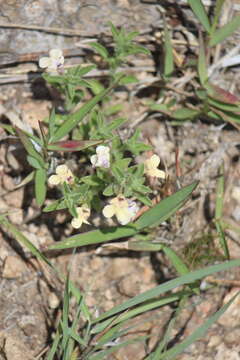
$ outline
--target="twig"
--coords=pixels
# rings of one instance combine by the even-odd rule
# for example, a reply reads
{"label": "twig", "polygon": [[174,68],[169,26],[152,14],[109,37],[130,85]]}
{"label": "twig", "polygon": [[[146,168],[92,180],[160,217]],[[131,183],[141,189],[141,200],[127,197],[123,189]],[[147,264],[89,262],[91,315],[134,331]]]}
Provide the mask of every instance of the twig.
{"label": "twig", "polygon": [[35,25],[25,25],[17,23],[10,23],[0,22],[0,27],[5,28],[11,28],[27,30],[34,31],[40,31],[49,33],[53,33],[66,36],[71,36],[86,37],[91,38],[97,34],[90,34],[89,31],[85,31],[72,29],[52,27],[46,27]]}

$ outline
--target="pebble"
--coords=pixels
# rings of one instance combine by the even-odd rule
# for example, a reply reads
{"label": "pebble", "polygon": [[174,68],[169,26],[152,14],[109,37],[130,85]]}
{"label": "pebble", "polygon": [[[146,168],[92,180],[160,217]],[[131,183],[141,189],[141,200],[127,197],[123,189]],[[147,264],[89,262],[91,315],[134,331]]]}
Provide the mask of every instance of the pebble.
{"label": "pebble", "polygon": [[[223,315],[219,318],[218,323],[226,328],[233,328],[240,325],[240,295],[238,295],[233,302],[228,308]],[[235,295],[240,291],[240,289],[236,287],[231,289],[224,299],[223,302],[225,304]]]}
{"label": "pebble", "polygon": [[60,301],[56,294],[53,292],[51,292],[48,297],[48,304],[49,308],[53,309],[57,309],[60,303]]}
{"label": "pebble", "polygon": [[27,267],[26,265],[20,257],[16,256],[8,256],[5,261],[3,270],[2,275],[3,278],[12,279],[20,277],[27,271]]}
{"label": "pebble", "polygon": [[6,356],[6,359],[11,360],[32,360],[33,358],[33,353],[31,356],[31,352],[30,349],[25,346],[22,341],[19,340],[15,337],[7,337],[5,341],[4,351]]}

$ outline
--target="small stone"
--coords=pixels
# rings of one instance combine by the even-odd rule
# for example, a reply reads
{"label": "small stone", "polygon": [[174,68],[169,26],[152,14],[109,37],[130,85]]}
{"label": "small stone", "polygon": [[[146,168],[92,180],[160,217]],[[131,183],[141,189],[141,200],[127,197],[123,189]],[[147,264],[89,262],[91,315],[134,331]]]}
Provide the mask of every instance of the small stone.
{"label": "small stone", "polygon": [[8,216],[11,223],[12,222],[14,224],[18,225],[22,224],[23,220],[23,210],[21,209],[16,209],[18,210],[14,210],[10,211]]}
{"label": "small stone", "polygon": [[23,199],[24,193],[24,189],[22,188],[20,188],[4,196],[4,198],[6,202],[9,206],[17,208],[21,208],[22,206]]}
{"label": "small stone", "polygon": [[90,268],[93,270],[96,270],[101,269],[101,268],[103,264],[103,259],[98,256],[96,256],[91,260],[90,264]]}
{"label": "small stone", "polygon": [[224,337],[224,341],[229,347],[233,347],[235,344],[235,346],[239,344],[239,331],[240,331],[239,327],[235,327],[237,328],[230,330],[232,331],[227,331]]}
{"label": "small stone", "polygon": [[3,278],[12,279],[17,278],[22,276],[25,271],[26,273],[27,269],[26,265],[20,258],[16,256],[8,256],[5,261],[3,270],[2,275]]}
{"label": "small stone", "polygon": [[107,271],[110,278],[110,279],[114,279],[114,280],[119,278],[130,273],[134,273],[135,269],[136,271],[136,266],[133,260],[134,259],[124,258],[120,258],[120,257],[114,259],[109,267],[108,271]]}
{"label": "small stone", "polygon": [[222,338],[221,337],[217,335],[212,335],[214,336],[211,336],[209,341],[208,343],[208,347],[209,347],[213,348],[218,346],[222,341]]}
{"label": "small stone", "polygon": [[[237,296],[233,302],[228,308],[223,315],[219,318],[218,323],[226,328],[233,328],[237,326],[239,326],[240,320],[240,296]],[[230,301],[230,299],[240,291],[240,289],[235,287],[231,289],[224,299],[223,302],[225,304]]]}
{"label": "small stone", "polygon": [[56,294],[53,292],[51,292],[48,298],[48,304],[51,309],[57,309],[60,303],[60,301]]}
{"label": "small stone", "polygon": [[8,175],[4,174],[6,175],[3,175],[2,180],[3,187],[6,188],[4,189],[10,191],[14,189],[16,185],[14,183],[13,178]]}
{"label": "small stone", "polygon": [[133,297],[137,295],[139,292],[139,283],[133,280],[132,277],[128,276],[124,277],[126,278],[121,279],[121,280],[118,285],[118,289],[121,294],[129,297]]}
{"label": "small stone", "polygon": [[32,360],[33,358],[33,354],[31,354],[31,350],[24,345],[22,341],[19,340],[15,337],[7,337],[5,342],[4,351],[7,359],[10,360]]}
{"label": "small stone", "polygon": [[232,190],[232,195],[233,199],[237,201],[239,204],[240,202],[240,187],[238,186],[234,186]]}

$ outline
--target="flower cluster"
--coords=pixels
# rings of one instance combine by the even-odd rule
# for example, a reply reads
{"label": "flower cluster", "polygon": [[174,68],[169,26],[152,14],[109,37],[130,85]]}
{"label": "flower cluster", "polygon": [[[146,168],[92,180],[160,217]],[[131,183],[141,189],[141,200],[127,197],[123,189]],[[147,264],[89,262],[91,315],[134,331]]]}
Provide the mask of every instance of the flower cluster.
{"label": "flower cluster", "polygon": [[[118,222],[122,225],[126,225],[134,219],[139,209],[138,204],[133,200],[125,197],[124,194],[119,194],[110,200],[108,205],[104,207],[102,212],[104,216],[109,219],[115,216]],[[62,185],[65,183],[71,186],[75,185],[74,175],[67,165],[64,164],[57,166],[55,174],[50,176],[48,180],[50,185]],[[107,169],[110,168],[110,148],[106,146],[101,145],[96,147],[96,154],[91,156],[90,160],[94,169],[98,167]],[[147,176],[163,179],[167,178],[165,172],[159,169],[160,159],[157,155],[153,155],[148,159],[144,161],[144,174]],[[76,209],[77,216],[73,218],[71,224],[73,228],[78,229],[84,224],[89,224],[88,220],[91,211],[88,204],[84,204]]]}
{"label": "flower cluster", "polygon": [[106,205],[103,210],[103,214],[106,218],[110,218],[114,216],[115,215],[118,221],[121,225],[125,225],[131,221],[135,216],[137,212],[139,209],[138,205],[134,201],[127,199],[122,195],[121,194],[109,201],[110,205]]}
{"label": "flower cluster", "polygon": [[55,72],[59,69],[63,67],[64,63],[64,57],[62,51],[59,49],[53,49],[49,51],[49,57],[43,57],[39,59],[39,67],[42,68],[43,68],[50,72]]}

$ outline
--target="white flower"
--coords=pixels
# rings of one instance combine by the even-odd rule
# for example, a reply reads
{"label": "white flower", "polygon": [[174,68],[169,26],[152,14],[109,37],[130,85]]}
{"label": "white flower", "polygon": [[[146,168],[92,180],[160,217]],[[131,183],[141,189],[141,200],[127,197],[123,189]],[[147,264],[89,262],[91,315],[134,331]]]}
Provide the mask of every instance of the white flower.
{"label": "white flower", "polygon": [[114,216],[115,215],[118,221],[121,225],[125,225],[131,221],[135,216],[137,212],[139,209],[138,205],[133,201],[125,198],[123,195],[119,195],[111,200],[110,201],[110,205],[106,205],[103,210],[103,214],[106,218],[110,218]]}
{"label": "white flower", "polygon": [[81,226],[83,223],[88,224],[90,223],[86,220],[88,219],[90,215],[90,211],[89,207],[85,204],[80,207],[78,207],[76,208],[77,214],[78,216],[74,218],[73,219],[71,222],[72,227],[76,229],[81,227]]}
{"label": "white flower", "polygon": [[56,174],[51,176],[50,177],[48,180],[49,184],[52,185],[57,185],[62,184],[65,182],[69,184],[72,184],[74,181],[74,177],[70,169],[65,165],[58,165],[56,169]]}
{"label": "white flower", "polygon": [[155,154],[156,155],[152,155],[151,158],[147,159],[144,163],[144,172],[147,176],[156,177],[163,179],[167,178],[166,177],[166,173],[163,171],[158,169],[158,167],[160,163],[160,157]]}
{"label": "white flower", "polygon": [[49,51],[49,57],[43,57],[39,59],[39,67],[42,68],[46,68],[47,71],[55,71],[62,67],[64,63],[64,57],[61,49],[53,49]]}
{"label": "white flower", "polygon": [[110,166],[110,148],[106,146],[101,145],[96,147],[96,154],[91,156],[90,160],[92,164],[94,167],[98,167],[109,168]]}

